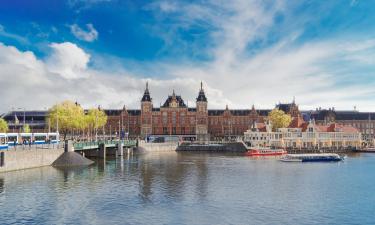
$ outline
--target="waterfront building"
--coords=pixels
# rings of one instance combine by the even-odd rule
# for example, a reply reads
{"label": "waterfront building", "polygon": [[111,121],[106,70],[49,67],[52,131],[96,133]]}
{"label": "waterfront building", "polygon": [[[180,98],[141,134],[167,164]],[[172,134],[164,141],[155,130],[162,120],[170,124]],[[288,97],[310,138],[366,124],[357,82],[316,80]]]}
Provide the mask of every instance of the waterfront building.
{"label": "waterfront building", "polygon": [[361,134],[355,127],[340,125],[336,123],[332,123],[328,125],[317,125],[313,119],[307,122],[298,123],[299,118],[295,118],[294,120],[288,128],[278,128],[276,131],[272,131],[272,124],[257,124],[244,133],[244,141],[251,144],[253,146],[261,146],[282,147],[298,149],[309,149],[316,148],[314,149],[335,148],[357,148],[362,146],[362,139]]}
{"label": "waterfront building", "polygon": [[322,125],[327,125],[331,123],[337,123],[341,125],[348,126],[352,126],[358,129],[362,134],[363,140],[372,144],[374,139],[375,131],[375,112],[358,112],[355,107],[354,110],[341,111],[337,111],[334,107],[327,109],[322,109],[320,108],[313,111],[306,112],[306,115],[310,118],[315,120],[317,124]]}

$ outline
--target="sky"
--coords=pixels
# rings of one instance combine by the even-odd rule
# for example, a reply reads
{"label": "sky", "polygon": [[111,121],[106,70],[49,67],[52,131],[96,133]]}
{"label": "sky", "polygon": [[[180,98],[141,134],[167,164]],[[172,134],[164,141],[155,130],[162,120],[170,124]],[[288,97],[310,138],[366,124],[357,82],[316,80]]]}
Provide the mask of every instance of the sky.
{"label": "sky", "polygon": [[227,104],[230,109],[250,109],[253,105],[259,109],[273,108],[275,104],[291,102],[294,97],[301,110],[313,110],[319,107],[343,110],[375,111],[375,5],[372,1],[358,0],[303,1],[299,0],[232,0],[179,1],[159,0],[154,1],[98,0],[2,0],[0,6],[0,93],[1,97],[0,112],[6,112],[15,109],[37,110],[46,109],[64,100],[76,101],[86,108],[101,106],[105,108],[118,109],[123,107],[135,109],[140,108],[140,100],[148,80],[154,107],[159,107],[173,91],[182,96],[189,107],[194,107],[201,80],[208,99],[208,107],[212,109],[224,109]]}

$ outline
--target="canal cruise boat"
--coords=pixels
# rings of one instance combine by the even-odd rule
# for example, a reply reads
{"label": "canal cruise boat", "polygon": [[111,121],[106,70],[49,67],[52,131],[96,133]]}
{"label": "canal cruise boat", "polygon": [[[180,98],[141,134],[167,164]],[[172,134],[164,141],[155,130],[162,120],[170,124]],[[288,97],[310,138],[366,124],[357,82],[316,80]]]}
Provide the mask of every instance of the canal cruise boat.
{"label": "canal cruise boat", "polygon": [[319,154],[288,154],[279,159],[281,160],[279,161],[288,162],[333,162],[342,161],[346,158],[345,157],[341,157],[337,154],[333,153],[321,153]]}
{"label": "canal cruise boat", "polygon": [[268,147],[251,147],[247,149],[246,156],[279,156],[287,154],[287,151],[283,149],[272,149]]}

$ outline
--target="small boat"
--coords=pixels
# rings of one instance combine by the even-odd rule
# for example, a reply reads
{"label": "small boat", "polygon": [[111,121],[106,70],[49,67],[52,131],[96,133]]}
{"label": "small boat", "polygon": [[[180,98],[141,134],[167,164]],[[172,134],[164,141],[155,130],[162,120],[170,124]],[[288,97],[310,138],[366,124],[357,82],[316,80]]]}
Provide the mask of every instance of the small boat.
{"label": "small boat", "polygon": [[375,153],[375,148],[373,147],[367,147],[369,148],[365,148],[356,150],[356,152],[372,153]]}
{"label": "small boat", "polygon": [[280,157],[280,161],[287,162],[332,162],[341,161],[345,159],[345,157],[341,157],[337,154],[333,153],[322,153],[320,154],[288,154],[281,158]]}
{"label": "small boat", "polygon": [[245,156],[278,156],[287,154],[287,151],[283,149],[279,149],[263,148],[249,148],[245,154],[247,155]]}

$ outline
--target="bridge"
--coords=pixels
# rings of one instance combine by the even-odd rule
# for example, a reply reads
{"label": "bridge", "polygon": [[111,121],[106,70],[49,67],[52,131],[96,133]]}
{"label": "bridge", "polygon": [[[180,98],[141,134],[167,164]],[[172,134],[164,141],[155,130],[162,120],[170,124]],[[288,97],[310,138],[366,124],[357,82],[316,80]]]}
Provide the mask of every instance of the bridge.
{"label": "bridge", "polygon": [[77,142],[73,144],[74,150],[75,151],[81,151],[88,150],[99,149],[99,147],[102,143],[107,148],[116,148],[118,144],[122,142],[124,148],[130,148],[135,147],[137,143],[136,140],[127,140],[119,141],[109,140],[107,141],[101,141],[83,142]]}

